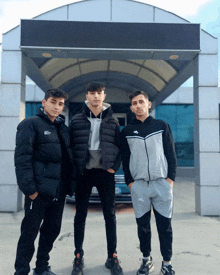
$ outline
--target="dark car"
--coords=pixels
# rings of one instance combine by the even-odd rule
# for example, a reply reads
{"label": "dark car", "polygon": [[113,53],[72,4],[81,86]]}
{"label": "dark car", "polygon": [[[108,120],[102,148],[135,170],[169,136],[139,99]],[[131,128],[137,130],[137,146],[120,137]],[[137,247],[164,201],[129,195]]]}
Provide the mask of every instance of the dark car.
{"label": "dark car", "polygon": [[[115,202],[118,203],[131,203],[131,199],[130,190],[128,186],[125,183],[124,173],[123,173],[122,169],[120,169],[116,172],[115,177]],[[96,187],[93,187],[91,193],[89,202],[92,203],[100,203],[100,200],[98,192]],[[75,202],[75,196],[70,197],[68,196],[67,195],[66,201],[69,202]]]}

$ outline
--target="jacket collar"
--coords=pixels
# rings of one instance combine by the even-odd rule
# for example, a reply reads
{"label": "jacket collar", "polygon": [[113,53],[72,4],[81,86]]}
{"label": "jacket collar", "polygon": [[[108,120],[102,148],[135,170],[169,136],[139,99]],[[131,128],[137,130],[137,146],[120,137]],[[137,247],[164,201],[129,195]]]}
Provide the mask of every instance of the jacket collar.
{"label": "jacket collar", "polygon": [[86,100],[83,105],[82,110],[83,108],[83,114],[84,112],[85,116],[93,118],[99,118],[104,119],[104,118],[112,116],[113,111],[112,113],[111,105],[107,103],[103,103],[103,111],[97,116],[95,116],[89,108],[89,104],[90,105],[88,101]]}
{"label": "jacket collar", "polygon": [[65,117],[62,115],[57,116],[54,122],[53,122],[49,119],[47,115],[44,111],[44,109],[41,105],[38,109],[38,110],[36,115],[40,117],[46,121],[51,124],[61,125],[61,124],[65,123]]}
{"label": "jacket collar", "polygon": [[150,123],[154,118],[152,116],[148,116],[143,122],[140,120],[139,120],[135,117],[131,122],[131,124],[144,124],[142,123],[146,124]]}

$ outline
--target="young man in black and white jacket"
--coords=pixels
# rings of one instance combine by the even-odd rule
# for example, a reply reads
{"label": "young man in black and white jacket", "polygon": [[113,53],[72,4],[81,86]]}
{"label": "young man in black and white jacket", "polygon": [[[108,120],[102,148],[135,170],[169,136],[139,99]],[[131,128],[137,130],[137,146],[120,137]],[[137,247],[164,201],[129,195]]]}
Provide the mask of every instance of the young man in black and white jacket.
{"label": "young man in black and white jacket", "polygon": [[72,195],[74,190],[73,177],[73,162],[70,144],[69,130],[65,123],[65,117],[61,115],[65,105],[65,100],[69,97],[66,93],[58,89],[50,89],[45,93],[45,97],[42,101],[43,107],[40,107],[36,116],[25,119],[17,126],[15,157],[15,163],[17,182],[20,189],[25,194],[25,216],[21,225],[21,235],[19,239],[15,264],[15,275],[28,275],[30,271],[30,262],[35,251],[34,242],[40,229],[40,235],[37,256],[36,267],[34,271],[34,275],[55,275],[48,266],[49,254],[58,235],[59,235],[66,194]]}
{"label": "young man in black and white jacket", "polygon": [[107,95],[104,93],[105,89],[104,84],[97,82],[91,82],[87,88],[86,100],[81,113],[74,116],[71,121],[70,130],[71,146],[74,158],[74,162],[77,170],[77,186],[75,194],[76,204],[76,213],[74,221],[75,257],[73,268],[72,275],[79,275],[83,274],[83,268],[84,264],[83,259],[84,252],[83,247],[85,224],[87,214],[89,199],[93,186],[96,186],[100,197],[105,221],[108,257],[105,266],[110,269],[112,275],[119,275],[123,274],[122,268],[120,267],[116,252],[116,228],[115,205],[115,187],[114,174],[119,169],[121,160],[119,151],[120,137],[120,130],[118,120],[112,116],[111,106],[103,101]]}
{"label": "young man in black and white jacket", "polygon": [[135,113],[136,117],[130,124],[123,128],[121,135],[121,150],[123,169],[124,170],[126,183],[131,190],[132,201],[138,227],[138,235],[140,243],[140,249],[143,255],[143,261],[136,275],[146,275],[152,272],[154,268],[151,255],[151,231],[150,227],[151,207],[153,206],[159,238],[161,252],[163,259],[161,271],[161,275],[173,275],[175,273],[171,265],[172,249],[172,231],[171,222],[173,202],[173,183],[175,178],[177,163],[173,138],[169,125],[165,121],[155,119],[148,114],[151,107],[151,103],[145,93],[140,91],[136,91],[130,95],[131,106],[131,110]]}

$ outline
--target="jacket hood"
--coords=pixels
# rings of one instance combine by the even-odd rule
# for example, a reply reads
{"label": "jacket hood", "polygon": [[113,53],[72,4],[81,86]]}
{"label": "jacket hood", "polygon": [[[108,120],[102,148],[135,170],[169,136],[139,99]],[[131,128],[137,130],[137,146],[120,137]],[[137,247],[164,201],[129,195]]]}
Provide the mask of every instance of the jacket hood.
{"label": "jacket hood", "polygon": [[[48,122],[49,123],[53,124],[53,122],[49,119],[47,115],[44,111],[44,109],[41,105],[38,110],[36,115],[42,118]],[[65,123],[65,118],[64,116],[60,114],[61,115],[57,116],[54,122],[54,124],[60,124]]]}
{"label": "jacket hood", "polygon": [[[98,118],[104,119],[107,115],[112,115],[112,112],[111,105],[107,103],[103,102],[103,110],[97,117]],[[88,100],[85,100],[85,103],[83,105],[83,111],[84,111],[86,116],[89,117],[96,118],[96,116],[95,116],[89,108],[90,104]]]}

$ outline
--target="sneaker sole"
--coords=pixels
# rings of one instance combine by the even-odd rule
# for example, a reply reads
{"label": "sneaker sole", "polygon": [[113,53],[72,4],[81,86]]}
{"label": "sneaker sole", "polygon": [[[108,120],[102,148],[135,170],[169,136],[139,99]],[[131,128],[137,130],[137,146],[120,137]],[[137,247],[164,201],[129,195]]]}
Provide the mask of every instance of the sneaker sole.
{"label": "sneaker sole", "polygon": [[109,266],[110,265],[105,264],[105,267],[108,269],[112,268]]}
{"label": "sneaker sole", "polygon": [[161,271],[160,270],[160,275],[164,275],[165,274]]}
{"label": "sneaker sole", "polygon": [[[111,266],[110,266],[106,264],[105,263],[105,267],[110,270],[111,270],[111,268]],[[124,275],[123,271],[118,275]],[[113,274],[114,275],[112,272],[113,271],[111,271],[111,275]]]}
{"label": "sneaker sole", "polygon": [[[149,274],[153,272],[154,270],[154,266],[152,266],[148,273]],[[137,275],[148,275],[146,274],[142,274],[137,271]],[[165,274],[161,274],[159,275],[163,275]]]}
{"label": "sneaker sole", "polygon": [[[111,270],[111,268],[111,267],[105,265],[105,267],[110,270]],[[122,272],[118,275],[123,275],[125,273]],[[111,271],[111,275],[113,274],[114,275],[112,272],[113,271]]]}
{"label": "sneaker sole", "polygon": [[[123,271],[119,274],[117,275],[124,275]],[[111,269],[111,275],[114,275],[114,271],[113,273]]]}
{"label": "sneaker sole", "polygon": [[[76,275],[84,275],[83,272],[83,270]],[[84,264],[83,267],[84,269]],[[70,274],[72,275],[72,273]]]}

